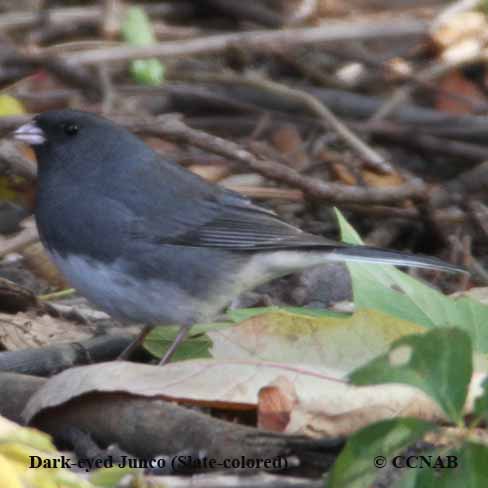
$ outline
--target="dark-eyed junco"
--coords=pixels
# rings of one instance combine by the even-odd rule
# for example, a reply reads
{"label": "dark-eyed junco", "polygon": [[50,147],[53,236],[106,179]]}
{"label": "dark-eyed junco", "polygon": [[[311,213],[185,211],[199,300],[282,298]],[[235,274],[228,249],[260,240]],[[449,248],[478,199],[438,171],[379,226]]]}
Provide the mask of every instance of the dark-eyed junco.
{"label": "dark-eyed junco", "polygon": [[254,204],[244,196],[207,182],[157,153],[130,132],[101,117],[80,111],[62,110],[42,113],[15,131],[14,137],[33,146],[38,162],[38,188],[35,215],[41,239],[53,260],[74,288],[96,305],[121,322],[146,324],[145,331],[156,325],[180,324],[181,330],[162,362],[166,362],[194,323],[209,321],[239,294],[269,280],[328,261],[352,260],[458,271],[463,270],[432,257],[424,257],[364,246],[349,246],[307,233],[281,220],[271,211]]}

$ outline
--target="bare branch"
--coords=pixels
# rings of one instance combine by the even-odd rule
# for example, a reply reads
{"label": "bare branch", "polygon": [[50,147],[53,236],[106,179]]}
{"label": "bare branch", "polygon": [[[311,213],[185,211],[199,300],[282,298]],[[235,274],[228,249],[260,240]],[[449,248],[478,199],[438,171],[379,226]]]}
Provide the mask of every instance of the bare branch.
{"label": "bare branch", "polygon": [[305,45],[348,40],[383,39],[411,36],[423,36],[427,31],[427,23],[407,18],[401,18],[398,22],[386,21],[329,22],[318,27],[306,28],[283,29],[278,31],[251,31],[239,33],[217,35],[200,38],[159,43],[149,46],[131,46],[123,45],[114,47],[97,49],[62,55],[65,59],[74,64],[97,64],[101,63],[158,57],[170,57],[185,56],[219,52],[233,45],[237,45],[242,48],[257,49],[261,51],[274,47]]}

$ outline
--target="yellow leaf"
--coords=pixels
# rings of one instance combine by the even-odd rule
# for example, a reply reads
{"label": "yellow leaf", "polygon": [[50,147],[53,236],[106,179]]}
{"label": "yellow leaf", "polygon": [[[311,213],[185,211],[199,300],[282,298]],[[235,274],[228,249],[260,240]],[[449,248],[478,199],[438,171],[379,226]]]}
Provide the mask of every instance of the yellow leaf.
{"label": "yellow leaf", "polygon": [[21,481],[18,476],[18,470],[13,463],[1,455],[0,456],[0,486],[4,487],[13,488],[23,488],[23,485]]}
{"label": "yellow leaf", "polygon": [[0,416],[0,436],[4,437],[7,433],[11,434],[14,430],[18,428],[17,424],[4,418],[4,417]]}
{"label": "yellow leaf", "polygon": [[48,435],[32,428],[24,428],[0,416],[0,488],[6,487],[11,488],[57,488],[63,487],[78,488],[95,488],[92,484],[81,478],[77,474],[61,468],[31,468],[31,457],[35,456],[43,459],[56,459],[58,455]]}
{"label": "yellow leaf", "polygon": [[0,95],[0,116],[20,115],[25,113],[25,110],[21,102],[20,102],[15,98],[9,95]]}

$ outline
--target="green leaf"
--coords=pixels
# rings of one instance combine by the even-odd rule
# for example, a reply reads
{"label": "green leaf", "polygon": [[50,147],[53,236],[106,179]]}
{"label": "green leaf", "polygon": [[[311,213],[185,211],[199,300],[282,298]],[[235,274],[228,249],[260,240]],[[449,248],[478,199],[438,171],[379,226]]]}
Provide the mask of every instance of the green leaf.
{"label": "green leaf", "polygon": [[[351,275],[355,307],[360,308],[365,308],[381,310],[389,314],[428,328],[439,327],[459,327],[468,332],[473,342],[474,350],[488,354],[488,306],[468,298],[456,299],[449,298],[438,291],[389,265],[370,264],[354,262],[347,263]],[[336,209],[343,241],[353,244],[362,244],[360,237],[345,219],[340,212]]]}
{"label": "green leaf", "polygon": [[383,421],[368,426],[351,436],[336,461],[331,471],[327,486],[331,488],[361,488],[370,486],[379,474],[379,468],[374,464],[384,460],[387,465],[393,456],[421,438],[429,431],[436,428],[433,424],[416,419],[408,418],[398,418]]}
{"label": "green leaf", "polygon": [[269,307],[263,307],[249,308],[229,310],[226,315],[234,322],[236,323],[261,315],[274,312],[286,312],[297,315],[301,315],[305,317],[314,317],[321,318],[319,317],[345,318],[353,314],[350,313],[345,313],[319,309],[299,307],[285,307],[271,306]]}
{"label": "green leaf", "polygon": [[481,419],[488,423],[488,378],[482,382],[483,391],[481,395],[476,398],[473,413],[478,421]]}
{"label": "green leaf", "polygon": [[419,388],[435,400],[452,421],[461,425],[463,417],[462,412],[472,374],[472,350],[470,338],[464,331],[454,328],[439,328],[423,334],[417,334],[403,337],[393,342],[388,353],[374,359],[366,365],[351,373],[350,378],[354,384],[359,385],[386,383],[404,383]]}
{"label": "green leaf", "polygon": [[[176,360],[209,357],[209,352],[214,359],[247,359],[251,358],[288,364],[304,364],[326,366],[344,375],[388,350],[391,342],[405,335],[425,331],[422,327],[375,310],[359,310],[351,314],[287,307],[271,307],[267,308],[243,309],[230,312],[230,318],[237,322],[198,324],[192,327],[190,336],[194,339],[186,340],[177,351]],[[165,352],[176,336],[179,329],[176,325],[157,328],[145,339],[144,346],[155,356],[160,357]]]}
{"label": "green leaf", "polygon": [[484,445],[471,442],[467,442],[460,448],[446,452],[444,451],[438,451],[431,453],[433,462],[435,462],[437,456],[437,462],[444,465],[438,469],[430,468],[426,466],[422,468],[406,469],[405,475],[399,482],[395,484],[395,488],[434,488],[438,487],[447,488],[485,488],[488,484],[488,447]]}
{"label": "green leaf", "polygon": [[91,474],[90,478],[90,482],[98,488],[113,488],[119,486],[120,481],[128,474],[136,472],[136,469],[127,467],[123,468],[119,467],[113,467],[109,468],[102,468],[95,471]]}
{"label": "green leaf", "polygon": [[338,209],[334,208],[335,213],[338,220],[339,226],[340,228],[342,241],[348,244],[357,245],[362,245],[364,244],[361,238],[354,228],[353,228]]}
{"label": "green leaf", "polygon": [[133,77],[136,82],[141,84],[153,86],[159,86],[164,80],[164,68],[158,59],[149,59],[135,60],[131,62],[130,70]]}
{"label": "green leaf", "polygon": [[[132,7],[127,10],[126,17],[121,28],[123,37],[130,45],[137,46],[145,46],[150,45],[156,42],[152,27],[148,18],[144,10],[140,7]],[[160,61],[154,57],[150,59],[143,59],[131,61],[130,70],[134,78],[138,83],[156,86],[161,84],[164,80],[164,67]]]}
{"label": "green leaf", "polygon": [[[171,358],[171,362],[181,361],[190,359],[205,358],[212,357],[209,351],[213,343],[208,336],[193,330],[190,335],[184,342],[180,344]],[[162,357],[169,348],[175,339],[179,330],[179,326],[164,326],[153,329],[144,341],[144,347],[152,354],[157,357]]]}

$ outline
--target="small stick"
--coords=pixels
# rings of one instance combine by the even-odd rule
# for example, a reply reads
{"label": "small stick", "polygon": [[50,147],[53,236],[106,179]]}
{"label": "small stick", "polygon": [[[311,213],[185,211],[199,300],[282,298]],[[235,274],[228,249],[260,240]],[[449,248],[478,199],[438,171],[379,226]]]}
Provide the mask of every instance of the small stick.
{"label": "small stick", "polygon": [[454,69],[462,67],[481,61],[486,61],[486,53],[477,53],[473,54],[469,53],[464,58],[449,62],[445,61],[440,63],[436,62],[425,69],[416,75],[415,81],[407,83],[396,90],[392,94],[373,115],[370,119],[370,122],[377,122],[386,118],[392,114],[402,103],[406,102],[414,91],[420,86],[425,83],[431,82],[439,78]]}
{"label": "small stick", "polygon": [[190,76],[190,78],[197,81],[212,82],[250,86],[290,100],[302,104],[307,111],[311,112],[320,118],[322,122],[327,128],[331,127],[338,135],[375,169],[383,173],[390,173],[394,170],[389,163],[378,153],[371,148],[338,119],[329,108],[316,97],[302,90],[289,87],[283,84],[266,79],[255,77],[242,77],[223,75],[217,75],[205,74],[203,75]]}
{"label": "small stick", "polygon": [[261,51],[278,46],[292,46],[314,44],[328,42],[374,39],[384,39],[411,36],[421,36],[426,34],[428,23],[417,20],[403,18],[397,22],[390,20],[370,21],[361,21],[327,22],[318,27],[283,29],[275,31],[250,31],[238,33],[216,35],[187,40],[172,41],[159,43],[148,46],[129,46],[125,45],[84,51],[62,55],[67,60],[75,65],[92,64],[103,64],[109,62],[126,61],[156,57],[179,57],[222,52],[230,46],[237,45],[243,48],[257,49]]}
{"label": "small stick", "polygon": [[29,245],[39,241],[39,237],[36,226],[30,220],[28,225],[21,231],[14,236],[15,237],[7,238],[0,237],[0,259],[11,253],[19,252]]}
{"label": "small stick", "polygon": [[354,203],[389,204],[403,202],[406,198],[421,199],[426,197],[427,187],[423,181],[418,178],[413,178],[403,185],[392,187],[374,188],[351,186],[323,181],[302,175],[295,170],[275,161],[259,158],[252,153],[236,143],[197,130],[191,129],[173,115],[160,117],[155,125],[154,120],[144,121],[125,118],[116,120],[133,130],[163,137],[193,145],[222,156],[246,164],[249,168],[274,180],[280,181],[302,190],[306,195],[319,200],[337,203]]}

